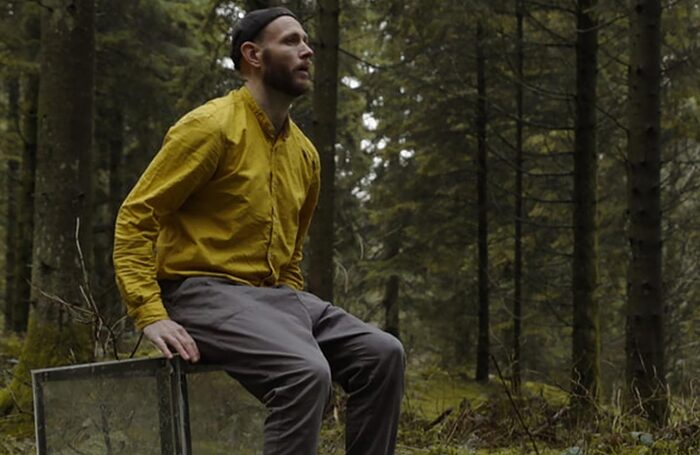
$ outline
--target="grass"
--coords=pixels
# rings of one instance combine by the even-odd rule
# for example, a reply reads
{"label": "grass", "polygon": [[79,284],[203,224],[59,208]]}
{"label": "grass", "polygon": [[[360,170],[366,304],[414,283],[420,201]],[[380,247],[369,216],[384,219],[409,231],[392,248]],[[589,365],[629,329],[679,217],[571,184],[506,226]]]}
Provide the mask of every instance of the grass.
{"label": "grass", "polygon": [[[575,422],[569,414],[566,393],[559,388],[539,382],[524,382],[522,396],[514,397],[513,404],[504,391],[504,387],[496,377],[487,384],[476,383],[462,371],[451,372],[434,365],[414,365],[408,369],[406,381],[407,385],[396,455],[508,455],[537,453],[544,455],[586,455],[693,454],[700,453],[700,408],[695,400],[673,398],[672,405],[674,418],[665,429],[654,429],[643,419],[625,414],[617,404],[601,406],[597,413],[583,423]],[[343,418],[344,396],[340,392],[335,394],[333,406],[324,422],[319,455],[343,455]],[[0,455],[34,453],[32,436],[21,438],[13,437],[1,430],[11,428],[13,415],[0,419]],[[2,340],[0,344],[0,359],[9,359],[5,366],[9,369],[21,343],[17,340]],[[515,412],[516,407],[522,419]]]}

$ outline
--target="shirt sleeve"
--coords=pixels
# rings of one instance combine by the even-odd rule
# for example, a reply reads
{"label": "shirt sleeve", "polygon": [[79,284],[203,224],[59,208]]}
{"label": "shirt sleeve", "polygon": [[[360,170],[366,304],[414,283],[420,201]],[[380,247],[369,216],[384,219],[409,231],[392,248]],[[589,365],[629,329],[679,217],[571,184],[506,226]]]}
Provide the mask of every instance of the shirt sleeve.
{"label": "shirt sleeve", "polygon": [[299,290],[303,290],[304,284],[304,280],[300,266],[303,255],[303,249],[304,243],[318,200],[320,192],[320,166],[314,162],[314,174],[304,203],[299,214],[299,224],[295,244],[295,248],[290,262],[280,270],[279,283],[293,288]]}
{"label": "shirt sleeve", "polygon": [[139,329],[159,320],[167,319],[168,315],[162,302],[156,272],[156,245],[162,217],[176,211],[190,195],[211,179],[217,168],[222,148],[221,132],[213,123],[211,116],[196,115],[192,113],[182,119],[168,131],[162,147],[121,206],[116,220],[113,259],[117,284],[127,307],[127,312]]}

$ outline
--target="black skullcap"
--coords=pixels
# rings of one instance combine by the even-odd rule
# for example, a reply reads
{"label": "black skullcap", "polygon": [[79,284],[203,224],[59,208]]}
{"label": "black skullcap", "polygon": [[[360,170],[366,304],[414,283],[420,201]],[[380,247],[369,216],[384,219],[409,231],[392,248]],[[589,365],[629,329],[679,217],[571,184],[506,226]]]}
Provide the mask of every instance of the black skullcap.
{"label": "black skullcap", "polygon": [[245,42],[255,40],[262,29],[275,19],[281,16],[289,16],[298,19],[291,11],[284,7],[272,7],[270,8],[256,10],[249,13],[235,24],[232,34],[232,42],[231,57],[236,69],[240,70],[241,56],[240,46]]}

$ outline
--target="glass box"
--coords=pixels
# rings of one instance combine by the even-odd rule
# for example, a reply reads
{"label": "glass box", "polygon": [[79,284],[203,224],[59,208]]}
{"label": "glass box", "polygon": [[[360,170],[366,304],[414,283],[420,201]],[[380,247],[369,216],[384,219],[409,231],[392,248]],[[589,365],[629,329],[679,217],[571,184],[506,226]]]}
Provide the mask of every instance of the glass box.
{"label": "glass box", "polygon": [[234,380],[216,366],[192,365],[176,357],[171,360],[161,358],[117,361],[44,369],[32,371],[37,451],[39,455],[88,454],[112,455],[121,454],[183,454],[210,455],[235,453],[244,455],[262,453],[263,424],[266,414],[265,408]]}

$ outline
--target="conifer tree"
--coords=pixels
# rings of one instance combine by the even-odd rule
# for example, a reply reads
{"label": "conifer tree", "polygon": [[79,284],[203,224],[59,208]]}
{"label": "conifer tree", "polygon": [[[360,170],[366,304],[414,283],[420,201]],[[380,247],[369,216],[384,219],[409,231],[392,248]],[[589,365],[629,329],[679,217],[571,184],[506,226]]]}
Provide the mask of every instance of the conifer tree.
{"label": "conifer tree", "polygon": [[89,252],[91,231],[90,217],[94,68],[95,0],[54,0],[42,13],[42,46],[41,69],[42,79],[39,95],[39,134],[35,194],[35,223],[31,303],[32,309],[27,337],[11,384],[0,395],[0,407],[6,414],[16,405],[20,410],[30,408],[29,371],[36,368],[88,361],[92,356],[89,325],[76,322],[73,308],[87,306],[79,287],[85,284],[83,268],[89,269],[86,256],[80,254],[80,250]]}
{"label": "conifer tree", "polygon": [[662,286],[661,185],[661,5],[659,0],[634,0],[631,5],[630,27],[629,94],[629,133],[627,157],[627,187],[629,226],[629,239],[631,251],[629,266],[626,335],[626,375],[630,405],[658,425],[664,425],[668,416],[668,408],[665,375],[664,303]]}

